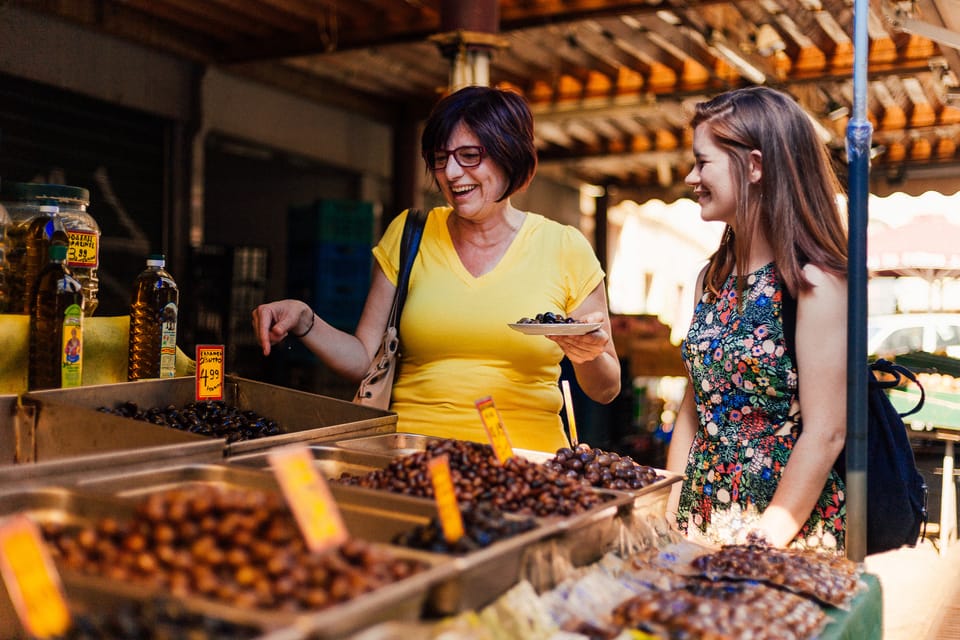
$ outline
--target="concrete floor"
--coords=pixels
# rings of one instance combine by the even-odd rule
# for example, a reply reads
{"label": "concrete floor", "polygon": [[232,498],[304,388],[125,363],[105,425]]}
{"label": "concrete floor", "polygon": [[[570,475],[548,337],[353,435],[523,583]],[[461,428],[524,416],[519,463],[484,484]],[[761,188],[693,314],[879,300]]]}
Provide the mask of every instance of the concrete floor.
{"label": "concrete floor", "polygon": [[865,560],[866,570],[878,577],[882,587],[884,640],[933,640],[960,639],[960,630],[953,612],[960,610],[960,544],[954,543],[942,555],[931,540],[927,539],[914,548],[907,548],[869,556]]}

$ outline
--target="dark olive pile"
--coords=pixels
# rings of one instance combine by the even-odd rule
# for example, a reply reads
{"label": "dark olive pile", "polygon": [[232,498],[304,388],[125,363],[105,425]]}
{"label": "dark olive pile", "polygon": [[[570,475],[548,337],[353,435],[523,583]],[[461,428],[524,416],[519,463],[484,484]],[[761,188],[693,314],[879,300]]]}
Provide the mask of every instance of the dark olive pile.
{"label": "dark olive pile", "polygon": [[345,484],[390,491],[416,496],[433,497],[433,489],[427,466],[429,459],[447,454],[458,503],[463,510],[478,502],[489,502],[504,512],[543,517],[570,515],[588,510],[602,501],[600,494],[579,481],[521,457],[514,456],[501,466],[490,445],[456,440],[436,440],[429,443],[424,451],[396,458],[386,467],[358,476],[345,473],[335,481]]}
{"label": "dark olive pile", "polygon": [[287,611],[320,610],[348,600],[427,568],[421,561],[396,556],[387,549],[354,538],[324,553],[310,552],[290,511],[279,494],[250,489],[230,489],[202,485],[153,493],[137,506],[135,515],[124,522],[107,516],[88,526],[77,528],[54,522],[41,523],[41,530],[59,567],[116,581],[150,585],[180,598],[203,597],[238,607]]}
{"label": "dark olive pile", "polygon": [[488,546],[496,542],[530,530],[537,526],[536,520],[532,518],[509,517],[496,507],[488,503],[478,503],[461,511],[465,534],[455,544],[450,544],[445,538],[439,518],[435,517],[426,525],[421,525],[408,532],[397,535],[393,542],[400,545],[438,553],[455,554],[465,554]]}
{"label": "dark olive pile", "polygon": [[72,626],[66,634],[57,638],[63,640],[166,640],[177,638],[196,640],[243,640],[255,638],[263,634],[257,628],[225,621],[201,614],[187,611],[180,605],[170,600],[157,600],[145,602],[128,602],[104,612],[85,612],[72,615]]}
{"label": "dark olive pile", "polygon": [[552,312],[546,312],[542,313],[538,313],[534,318],[525,317],[518,320],[517,324],[563,324],[578,323],[576,319]]}
{"label": "dark olive pile", "polygon": [[115,408],[101,407],[97,410],[102,412],[174,428],[196,434],[226,439],[228,443],[276,435],[282,432],[278,424],[274,421],[249,410],[241,410],[222,401],[189,402],[181,408],[171,405],[163,408],[157,407],[144,409],[131,401],[120,404]]}
{"label": "dark olive pile", "polygon": [[584,443],[580,443],[574,449],[566,448],[559,449],[554,457],[543,463],[548,467],[559,473],[578,479],[594,487],[618,490],[636,490],[650,485],[662,478],[654,468],[635,462],[631,457],[590,447]]}

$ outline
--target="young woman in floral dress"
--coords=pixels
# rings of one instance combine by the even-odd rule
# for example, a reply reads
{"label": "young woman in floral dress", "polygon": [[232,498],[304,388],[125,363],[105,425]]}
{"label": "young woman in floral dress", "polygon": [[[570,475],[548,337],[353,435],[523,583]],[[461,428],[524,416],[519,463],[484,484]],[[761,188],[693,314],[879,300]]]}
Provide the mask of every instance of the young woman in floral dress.
{"label": "young woman in floral dress", "polygon": [[[832,468],[843,447],[846,429],[847,239],[838,199],[841,190],[827,153],[802,110],[789,95],[764,87],[752,87],[728,92],[698,105],[693,120],[695,165],[686,179],[698,199],[703,219],[727,224],[721,243],[698,278],[699,300],[681,350],[691,378],[674,427],[667,468],[685,475],[684,481],[673,488],[667,514],[687,536],[712,544],[727,544],[762,539],[771,544],[840,552],[844,549],[845,506],[843,481]],[[795,305],[792,341],[784,330],[784,301],[789,297]]]}

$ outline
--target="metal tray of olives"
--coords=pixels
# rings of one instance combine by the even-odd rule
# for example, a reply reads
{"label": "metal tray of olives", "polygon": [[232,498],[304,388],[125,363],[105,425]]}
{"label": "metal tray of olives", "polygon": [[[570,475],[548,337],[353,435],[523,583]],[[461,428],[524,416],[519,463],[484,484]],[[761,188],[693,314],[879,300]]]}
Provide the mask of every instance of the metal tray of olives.
{"label": "metal tray of olives", "polygon": [[[229,407],[244,411],[252,411],[279,424],[281,433],[244,440],[232,441],[225,445],[224,455],[229,456],[260,450],[283,444],[327,441],[355,434],[368,435],[393,432],[396,428],[396,414],[346,401],[227,375],[223,387],[223,402]],[[129,401],[144,409],[173,407],[182,407],[196,400],[195,378],[191,377],[167,378],[66,389],[35,391],[24,395],[26,401],[41,403],[55,403],[93,411],[103,407],[113,409]]]}
{"label": "metal tray of olives", "polygon": [[[84,491],[107,494],[126,500],[138,500],[144,496],[172,489],[188,490],[194,487],[207,486],[225,489],[247,488],[280,493],[280,487],[272,471],[266,468],[251,468],[222,464],[172,466],[149,471],[115,474],[104,474],[82,482],[77,486]],[[388,543],[398,534],[428,522],[437,511],[429,501],[396,494],[387,496],[358,488],[332,484],[330,488],[349,532],[352,536],[373,542]]]}
{"label": "metal tray of olives", "polygon": [[13,408],[14,414],[9,422],[0,423],[0,493],[35,486],[71,484],[77,478],[103,470],[128,467],[143,468],[181,462],[215,462],[223,459],[225,440],[208,438],[143,422],[127,420],[95,411],[79,410],[75,407],[52,402],[40,405],[33,401],[25,401]]}
{"label": "metal tray of olives", "polygon": [[[156,590],[132,585],[119,585],[114,581],[68,572],[60,577],[71,618],[72,637],[106,638],[122,629],[127,630],[123,637],[134,637],[136,631],[154,633],[148,637],[191,638],[230,638],[234,640],[305,640],[306,633],[292,626],[269,629],[258,623],[232,620],[233,612],[220,609],[215,605],[204,603],[197,606],[157,594]],[[0,639],[28,640],[28,636],[17,620],[11,609],[6,617],[0,611]]]}
{"label": "metal tray of olives", "polygon": [[[455,570],[449,579],[432,591],[429,600],[429,608],[434,614],[447,615],[482,606],[491,601],[522,579],[530,579],[530,571],[542,576],[537,581],[540,585],[553,586],[549,578],[542,577],[554,567],[569,564],[580,566],[603,555],[595,540],[604,541],[614,536],[608,532],[622,505],[630,503],[631,497],[615,492],[602,492],[607,500],[583,513],[565,517],[535,518],[537,525],[529,531],[497,541],[485,548],[457,557],[454,561]],[[342,509],[355,508],[384,508],[391,511],[418,512],[428,519],[437,513],[434,500],[385,490],[364,488],[331,482],[330,487]],[[363,474],[386,467],[397,455],[383,454],[375,445],[372,450],[362,447],[352,450],[339,446],[316,445],[309,448],[322,475],[330,479],[337,479],[342,473]],[[268,463],[267,454],[255,454],[231,459],[230,463],[263,469]],[[430,441],[426,437],[398,433],[398,439],[374,437],[357,439],[374,442],[416,443]],[[385,542],[392,541],[398,530],[388,527],[388,521],[382,521],[383,536],[370,539]],[[578,548],[564,543],[563,539],[576,535],[582,538]],[[515,514],[505,514],[509,518],[520,518]]]}
{"label": "metal tray of olives", "polygon": [[[106,575],[122,567],[104,562],[104,573],[81,572],[61,566],[64,583],[81,582],[104,593],[139,598],[167,597],[181,604],[188,610],[237,624],[257,626],[266,631],[288,629],[312,638],[340,638],[385,620],[415,620],[421,617],[431,590],[449,579],[453,566],[448,558],[398,546],[378,544],[374,546],[388,552],[393,558],[423,563],[423,570],[324,609],[288,611],[280,608],[266,609],[239,605],[194,593],[180,598],[160,586],[125,580],[119,574]],[[0,496],[0,517],[15,514],[24,514],[42,528],[54,526],[73,531],[96,524],[106,517],[121,526],[135,515],[138,501],[76,489],[48,487]],[[154,554],[153,548],[144,547],[144,554]],[[97,540],[80,543],[97,546]],[[189,572],[196,568],[195,563],[189,563]]]}
{"label": "metal tray of olives", "polygon": [[[354,436],[349,438],[339,439],[326,444],[347,449],[394,457],[406,455],[426,450],[428,443],[439,438],[431,436],[401,432],[394,432],[372,435]],[[514,449],[514,453],[535,462],[541,463],[550,458],[552,454],[538,451],[519,449]]]}

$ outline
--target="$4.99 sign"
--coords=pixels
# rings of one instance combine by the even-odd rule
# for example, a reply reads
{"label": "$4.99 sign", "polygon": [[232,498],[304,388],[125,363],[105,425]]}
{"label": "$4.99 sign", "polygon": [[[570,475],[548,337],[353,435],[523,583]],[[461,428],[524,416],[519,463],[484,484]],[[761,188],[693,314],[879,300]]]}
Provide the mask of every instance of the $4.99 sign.
{"label": "$4.99 sign", "polygon": [[213,400],[222,400],[223,393],[224,345],[196,345],[196,401]]}

